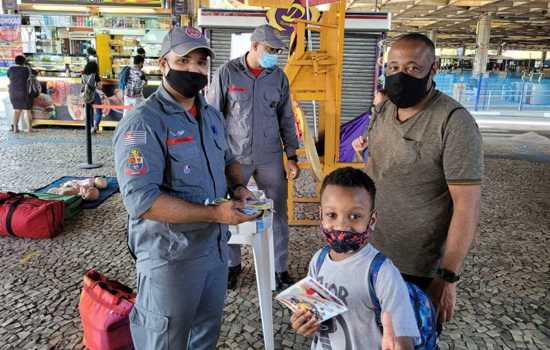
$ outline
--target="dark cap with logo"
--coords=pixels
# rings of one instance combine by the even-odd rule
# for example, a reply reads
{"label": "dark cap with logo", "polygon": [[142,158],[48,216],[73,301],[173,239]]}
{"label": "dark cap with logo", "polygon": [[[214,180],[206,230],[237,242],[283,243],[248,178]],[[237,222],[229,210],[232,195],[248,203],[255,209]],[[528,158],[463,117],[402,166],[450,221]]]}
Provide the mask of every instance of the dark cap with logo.
{"label": "dark cap with logo", "polygon": [[159,57],[163,57],[171,51],[180,56],[184,56],[197,49],[205,49],[212,58],[215,56],[206,39],[202,33],[196,28],[188,26],[189,27],[173,27],[163,39]]}
{"label": "dark cap with logo", "polygon": [[276,49],[280,49],[287,48],[283,41],[279,37],[275,28],[271,26],[266,24],[256,28],[251,37],[251,42],[258,42],[266,45],[272,48]]}

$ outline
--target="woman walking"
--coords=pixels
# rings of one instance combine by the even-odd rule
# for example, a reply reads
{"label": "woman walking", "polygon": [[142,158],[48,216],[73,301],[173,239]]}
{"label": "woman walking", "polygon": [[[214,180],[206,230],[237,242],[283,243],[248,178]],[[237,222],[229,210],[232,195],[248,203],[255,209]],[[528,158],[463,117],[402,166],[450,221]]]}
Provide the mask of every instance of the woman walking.
{"label": "woman walking", "polygon": [[31,96],[28,87],[28,81],[30,74],[35,74],[27,64],[26,66],[26,58],[21,55],[15,56],[15,65],[10,67],[7,73],[10,82],[9,87],[9,93],[10,101],[14,109],[14,113],[10,130],[15,133],[19,133],[19,121],[22,113],[26,119],[28,127],[28,132],[32,133],[32,115],[31,111],[33,103],[34,96]]}
{"label": "woman walking", "polygon": [[[97,91],[97,86],[100,81],[98,65],[96,61],[89,61],[86,65],[82,73],[81,80],[83,87],[83,96],[85,100],[86,108],[86,115],[94,116],[93,104],[101,104],[101,99]],[[93,121],[89,118],[92,123],[89,128],[95,133],[99,127],[102,116],[102,109],[95,109],[95,117]],[[86,121],[88,122],[88,118],[86,116]]]}

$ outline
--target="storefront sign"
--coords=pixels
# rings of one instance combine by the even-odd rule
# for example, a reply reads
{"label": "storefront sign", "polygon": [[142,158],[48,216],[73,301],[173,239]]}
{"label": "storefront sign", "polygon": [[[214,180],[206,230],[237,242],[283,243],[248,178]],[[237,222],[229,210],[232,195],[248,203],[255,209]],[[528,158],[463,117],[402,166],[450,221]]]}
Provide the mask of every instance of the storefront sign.
{"label": "storefront sign", "polygon": [[14,58],[18,55],[23,54],[21,36],[21,17],[17,15],[0,15],[0,75],[5,75],[8,67],[14,64]]}
{"label": "storefront sign", "polygon": [[17,0],[2,0],[2,6],[4,10],[17,10]]}
{"label": "storefront sign", "polygon": [[[293,19],[308,19],[306,8],[299,1],[295,1],[289,8],[275,8],[269,9],[266,13],[266,17],[269,24],[278,30],[285,34],[290,35],[294,29],[292,23]],[[314,21],[318,21],[321,15],[321,13],[314,7],[310,7],[309,12],[309,20]]]}
{"label": "storefront sign", "polygon": [[59,5],[97,5],[120,6],[126,6],[130,7],[134,6],[155,7],[162,7],[162,0],[128,0],[124,1],[116,0],[53,0],[49,1],[41,0],[21,0],[21,3],[25,4],[45,4],[52,5],[50,4]]}
{"label": "storefront sign", "polygon": [[2,27],[2,29],[6,29],[6,27],[10,27],[14,28],[15,27],[19,27],[21,24],[21,16],[17,15],[1,15],[0,13],[0,27]]}

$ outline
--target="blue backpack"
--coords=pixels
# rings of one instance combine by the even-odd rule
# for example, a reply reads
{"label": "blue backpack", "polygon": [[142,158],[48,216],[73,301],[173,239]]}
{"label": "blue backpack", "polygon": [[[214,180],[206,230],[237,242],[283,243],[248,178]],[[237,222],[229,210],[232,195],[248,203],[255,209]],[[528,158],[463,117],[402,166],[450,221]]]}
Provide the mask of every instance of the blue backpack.
{"label": "blue backpack", "polygon": [[[433,350],[438,349],[437,344],[437,332],[435,308],[430,299],[419,287],[409,282],[405,281],[417,323],[420,335],[415,344],[415,349],[420,350]],[[374,306],[375,316],[376,322],[382,334],[383,331],[381,317],[382,311],[380,302],[375,292],[375,287],[378,274],[381,267],[386,260],[386,256],[379,252],[372,261],[369,270],[369,294]],[[316,273],[319,273],[321,267],[330,250],[330,246],[325,246],[320,253],[316,262]]]}
{"label": "blue backpack", "polygon": [[126,67],[123,67],[119,74],[119,78],[118,85],[119,89],[124,90],[126,89],[127,82],[130,70],[130,67],[128,66],[124,66]]}

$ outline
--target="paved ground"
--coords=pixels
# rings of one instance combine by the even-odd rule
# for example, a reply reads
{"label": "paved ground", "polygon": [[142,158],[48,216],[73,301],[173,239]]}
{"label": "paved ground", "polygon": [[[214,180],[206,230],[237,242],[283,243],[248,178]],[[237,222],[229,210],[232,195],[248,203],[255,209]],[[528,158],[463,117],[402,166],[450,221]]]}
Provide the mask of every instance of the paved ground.
{"label": "paved ground", "polygon": [[[484,179],[480,237],[466,264],[463,281],[460,285],[456,318],[447,327],[441,342],[441,349],[550,349],[550,140],[538,135],[506,135],[486,134],[486,174]],[[131,286],[135,286],[133,262],[126,250],[126,216],[118,194],[97,209],[86,211],[77,219],[67,222],[64,232],[53,240],[40,241],[6,238],[0,239],[0,349],[81,349],[81,329],[77,306],[82,276],[89,268],[95,268]],[[103,168],[92,171],[82,171],[77,166],[85,157],[83,131],[66,129],[55,130],[40,129],[38,133],[14,135],[0,129],[0,190],[23,191],[38,187],[64,175],[113,175],[110,132],[95,138],[95,159],[105,164]],[[244,277],[237,290],[228,294],[224,323],[218,349],[263,349],[262,338],[250,252],[246,252],[244,262]],[[315,227],[292,227],[291,232],[291,274],[297,277],[305,274],[308,262],[313,253],[321,244]],[[308,349],[308,341],[289,330],[289,312],[275,304],[276,341],[283,349]]]}

